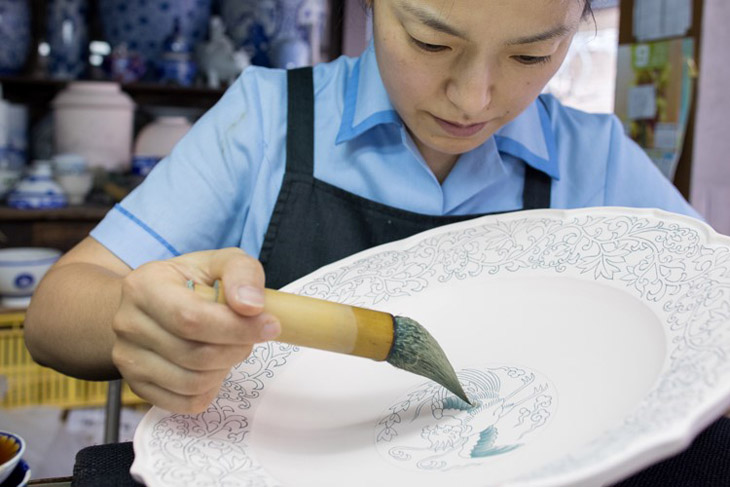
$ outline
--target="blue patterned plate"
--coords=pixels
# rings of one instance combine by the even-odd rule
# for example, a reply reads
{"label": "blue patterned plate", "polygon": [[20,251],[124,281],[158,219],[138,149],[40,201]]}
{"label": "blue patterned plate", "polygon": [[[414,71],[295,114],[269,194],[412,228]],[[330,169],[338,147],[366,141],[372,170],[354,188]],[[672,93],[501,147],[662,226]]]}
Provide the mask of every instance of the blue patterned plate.
{"label": "blue patterned plate", "polygon": [[591,208],[574,210],[540,210],[484,217],[432,230],[401,241],[373,248],[325,267],[285,287],[287,291],[383,310],[415,318],[435,336],[451,359],[469,396],[479,404],[470,410],[437,384],[382,363],[275,343],[258,346],[248,360],[233,369],[207,412],[195,416],[175,415],[153,407],[136,430],[133,475],[152,487],[191,485],[323,486],[358,485],[590,486],[612,483],[677,452],[730,405],[730,240],[697,220],[660,211],[622,208]]}

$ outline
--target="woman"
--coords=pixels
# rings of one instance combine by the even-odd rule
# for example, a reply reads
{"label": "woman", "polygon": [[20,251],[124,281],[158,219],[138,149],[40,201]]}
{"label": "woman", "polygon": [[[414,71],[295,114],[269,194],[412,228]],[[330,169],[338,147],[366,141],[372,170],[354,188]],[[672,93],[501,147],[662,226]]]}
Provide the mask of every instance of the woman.
{"label": "woman", "polygon": [[[36,361],[89,380],[123,376],[138,395],[163,408],[178,412],[200,412],[211,402],[231,367],[248,356],[253,343],[276,338],[280,328],[274,317],[262,312],[264,284],[277,288],[323,265],[362,249],[476,215],[533,208],[563,208],[610,205],[654,207],[697,216],[636,145],[626,139],[615,117],[592,115],[562,107],[553,97],[538,95],[563,61],[574,33],[591,8],[588,0],[372,0],[374,40],[359,59],[342,58],[313,69],[288,72],[251,67],[130,197],[114,208],[93,232],[54,266],[37,290],[27,316],[26,341]],[[187,279],[208,283],[222,277],[230,308],[201,301],[186,288]]]}

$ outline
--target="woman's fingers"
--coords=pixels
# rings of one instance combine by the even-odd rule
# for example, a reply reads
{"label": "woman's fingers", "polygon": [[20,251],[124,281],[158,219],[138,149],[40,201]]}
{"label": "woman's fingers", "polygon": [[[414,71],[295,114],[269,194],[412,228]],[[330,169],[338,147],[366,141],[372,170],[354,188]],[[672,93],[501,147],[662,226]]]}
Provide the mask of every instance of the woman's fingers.
{"label": "woman's fingers", "polygon": [[[123,280],[121,301],[112,324],[116,338],[112,353],[113,362],[135,392],[155,405],[177,412],[201,412],[215,396],[231,367],[244,360],[251,352],[252,344],[272,339],[279,334],[280,327],[275,317],[263,311],[264,273],[260,263],[237,248],[190,253],[170,260],[145,264],[126,275]],[[209,285],[217,279],[223,279],[228,305],[223,305],[207,300],[187,287],[188,280]]]}
{"label": "woman's fingers", "polygon": [[140,313],[135,319],[125,320],[115,320],[114,330],[118,338],[142,348],[156,353],[168,361],[178,366],[188,369],[202,371],[229,368],[246,359],[251,349],[251,344],[219,344],[197,341],[186,340],[169,332],[149,317]]}
{"label": "woman's fingers", "polygon": [[186,287],[186,276],[174,265],[163,263],[157,263],[143,266],[131,273],[124,279],[122,304],[120,310],[128,303],[131,311],[140,310],[173,335],[187,340],[223,344],[250,344],[269,340],[278,335],[278,324],[275,317],[267,313],[261,313],[251,316],[243,316],[232,310],[229,306],[207,301]]}
{"label": "woman's fingers", "polygon": [[128,382],[129,386],[135,394],[156,406],[178,414],[196,414],[204,411],[211,403],[216,396],[220,388],[220,384],[204,394],[191,396],[178,394],[172,392],[153,383],[147,382]]}
{"label": "woman's fingers", "polygon": [[227,303],[238,313],[247,316],[258,314],[263,310],[264,300],[265,275],[261,263],[237,248],[229,248],[217,252],[211,257],[209,270],[212,276],[223,279],[224,291]]}
{"label": "woman's fingers", "polygon": [[[114,346],[112,356],[114,362],[131,387],[138,395],[158,406],[177,412],[195,413],[203,410],[215,396],[231,367],[225,364],[222,368],[210,368],[203,366],[198,369],[189,369],[172,362],[154,351],[143,348],[122,338],[118,338]],[[238,351],[238,356],[248,356],[250,348]]]}

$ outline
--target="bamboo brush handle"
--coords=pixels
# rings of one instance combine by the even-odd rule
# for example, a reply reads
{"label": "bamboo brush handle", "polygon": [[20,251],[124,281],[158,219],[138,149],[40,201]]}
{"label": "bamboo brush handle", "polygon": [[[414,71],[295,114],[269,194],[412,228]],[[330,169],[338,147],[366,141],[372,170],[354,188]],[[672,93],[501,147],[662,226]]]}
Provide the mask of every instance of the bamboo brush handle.
{"label": "bamboo brush handle", "polygon": [[[301,346],[370,358],[377,361],[385,361],[392,347],[394,320],[392,315],[387,313],[269,289],[265,289],[264,295],[265,299],[264,310],[275,316],[281,324],[281,335],[275,340]],[[197,294],[208,300],[225,304],[225,296],[220,283],[217,281],[214,287],[196,283],[191,286]]]}

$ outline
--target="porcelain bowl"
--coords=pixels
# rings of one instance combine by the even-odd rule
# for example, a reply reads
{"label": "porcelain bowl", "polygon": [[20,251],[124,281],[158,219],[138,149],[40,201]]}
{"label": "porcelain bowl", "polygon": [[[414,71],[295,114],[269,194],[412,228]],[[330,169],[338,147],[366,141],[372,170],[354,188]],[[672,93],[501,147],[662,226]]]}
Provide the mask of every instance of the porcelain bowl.
{"label": "porcelain bowl", "polygon": [[0,295],[2,295],[2,304],[9,307],[24,306],[28,303],[40,280],[52,265],[63,254],[60,250],[48,248],[16,247],[12,248],[0,249]]}
{"label": "porcelain bowl", "polygon": [[24,454],[26,446],[25,441],[19,436],[10,432],[0,431],[0,484],[6,480],[15,469]]}
{"label": "porcelain bowl", "polygon": [[94,178],[94,174],[89,171],[81,173],[72,173],[60,174],[56,176],[56,180],[63,190],[66,195],[70,205],[79,205],[83,204],[87,196],[93,188]]}

